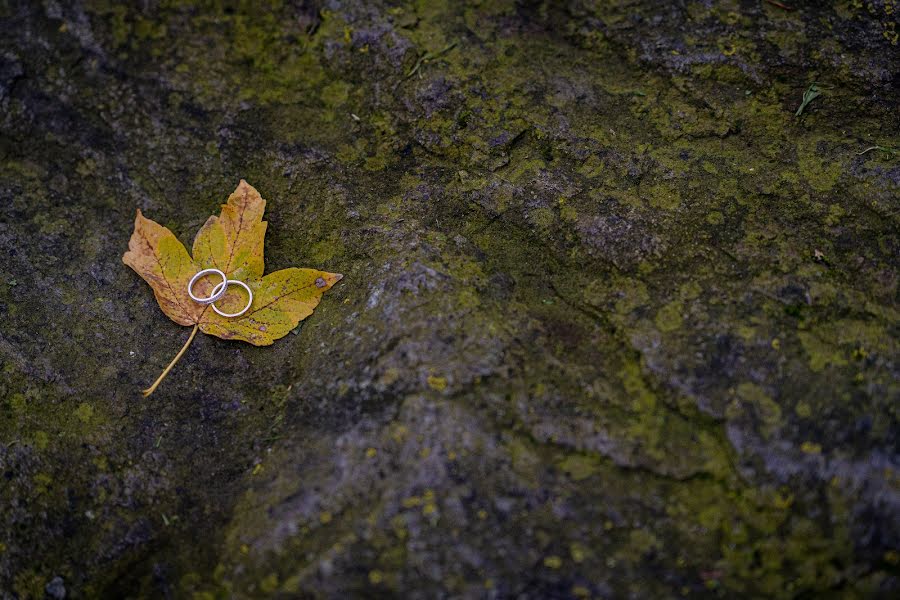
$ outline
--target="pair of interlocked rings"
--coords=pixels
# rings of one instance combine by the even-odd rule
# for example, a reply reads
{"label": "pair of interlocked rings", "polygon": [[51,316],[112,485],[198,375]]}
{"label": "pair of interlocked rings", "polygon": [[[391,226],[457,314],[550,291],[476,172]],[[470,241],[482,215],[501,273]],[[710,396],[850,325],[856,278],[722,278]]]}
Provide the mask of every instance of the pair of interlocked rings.
{"label": "pair of interlocked rings", "polygon": [[[212,305],[213,310],[221,316],[228,318],[239,317],[248,311],[253,301],[253,293],[248,285],[238,280],[229,280],[223,271],[213,268],[208,268],[200,271],[192,277],[187,287],[188,293],[191,299],[198,303],[206,305]],[[214,303],[224,295],[231,284],[242,286],[247,292],[249,297],[247,304],[241,311],[234,313],[225,313],[218,309]],[[194,296],[192,289],[197,280],[208,274],[218,274],[223,280],[214,287],[210,296],[205,298]]]}

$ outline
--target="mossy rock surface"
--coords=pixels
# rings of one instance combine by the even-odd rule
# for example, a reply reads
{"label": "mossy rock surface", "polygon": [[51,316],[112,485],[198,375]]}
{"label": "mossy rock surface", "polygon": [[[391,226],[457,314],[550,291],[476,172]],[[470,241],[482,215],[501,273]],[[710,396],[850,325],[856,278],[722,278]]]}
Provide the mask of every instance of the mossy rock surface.
{"label": "mossy rock surface", "polygon": [[[892,0],[750,2],[192,2],[6,1],[0,8],[0,599],[356,597],[464,598],[887,597],[900,592],[900,475],[898,471],[900,162],[900,106],[897,7]],[[201,336],[154,395],[140,396],[189,335],[160,312],[148,287],[122,263],[137,207],[187,242],[243,177],[268,200],[267,269],[310,266],[346,275],[295,333],[264,349]],[[796,116],[803,94],[814,83],[821,93]]]}

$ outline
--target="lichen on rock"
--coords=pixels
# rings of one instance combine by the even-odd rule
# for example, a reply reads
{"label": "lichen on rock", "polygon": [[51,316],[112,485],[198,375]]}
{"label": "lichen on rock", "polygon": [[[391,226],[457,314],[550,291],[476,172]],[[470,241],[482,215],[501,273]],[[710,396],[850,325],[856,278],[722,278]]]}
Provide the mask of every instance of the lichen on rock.
{"label": "lichen on rock", "polygon": [[[0,599],[127,597],[255,598],[260,597],[886,597],[898,593],[900,485],[898,474],[898,186],[898,55],[893,1],[833,2],[768,2],[239,2],[226,5],[163,0],[128,5],[99,0],[8,2],[0,7],[0,474]],[[195,232],[242,177],[267,198],[266,268],[304,265],[346,275],[301,327],[269,349],[199,338],[160,390],[147,401],[136,394],[184,342],[185,331],[168,321],[143,283],[120,262],[137,207],[176,233]],[[815,84],[822,94],[795,116],[804,91]]]}

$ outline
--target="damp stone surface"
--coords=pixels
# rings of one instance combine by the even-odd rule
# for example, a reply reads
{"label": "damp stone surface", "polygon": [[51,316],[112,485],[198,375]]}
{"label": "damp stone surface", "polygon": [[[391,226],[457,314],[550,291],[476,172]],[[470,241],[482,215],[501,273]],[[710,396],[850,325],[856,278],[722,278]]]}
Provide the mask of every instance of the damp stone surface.
{"label": "damp stone surface", "polygon": [[[900,590],[900,475],[898,471],[900,183],[899,6],[893,0],[616,2],[282,1],[237,2],[4,0],[0,13],[0,599],[183,598],[866,598],[895,596]],[[185,245],[243,177],[267,199],[266,271],[298,265],[345,274],[308,320],[270,348],[199,336],[156,393],[140,397],[190,334],[161,313],[148,286],[122,262],[137,210],[172,230]]]}

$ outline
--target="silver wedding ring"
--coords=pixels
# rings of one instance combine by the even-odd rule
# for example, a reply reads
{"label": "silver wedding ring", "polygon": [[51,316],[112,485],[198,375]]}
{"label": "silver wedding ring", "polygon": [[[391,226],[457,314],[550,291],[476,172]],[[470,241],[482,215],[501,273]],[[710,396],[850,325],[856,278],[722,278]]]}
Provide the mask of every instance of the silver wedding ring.
{"label": "silver wedding ring", "polygon": [[[229,280],[222,271],[214,268],[208,268],[200,271],[192,277],[187,287],[188,294],[192,300],[201,304],[208,305],[212,305],[213,310],[221,316],[228,318],[239,317],[249,310],[253,301],[253,295],[252,291],[248,285],[238,280]],[[240,285],[248,292],[248,300],[247,304],[241,311],[234,313],[227,313],[223,312],[216,307],[214,302],[222,298],[231,284]],[[217,274],[221,276],[223,280],[214,287],[210,296],[204,298],[195,296],[192,290],[194,285],[199,279],[208,274]]]}
{"label": "silver wedding ring", "polygon": [[[188,294],[192,300],[201,304],[212,304],[223,296],[227,288],[227,279],[225,274],[220,270],[213,268],[208,268],[200,271],[192,277],[187,287]],[[194,285],[199,279],[208,274],[218,274],[223,280],[214,288],[211,296],[204,298],[198,297],[194,295],[192,289]]]}
{"label": "silver wedding ring", "polygon": [[227,286],[233,284],[242,286],[248,292],[248,300],[246,306],[241,311],[234,313],[225,313],[220,310],[212,303],[212,307],[215,312],[221,316],[229,318],[239,317],[249,310],[253,301],[253,293],[248,285],[238,280],[226,280],[225,282],[217,285],[217,289],[220,286],[227,290]]}

